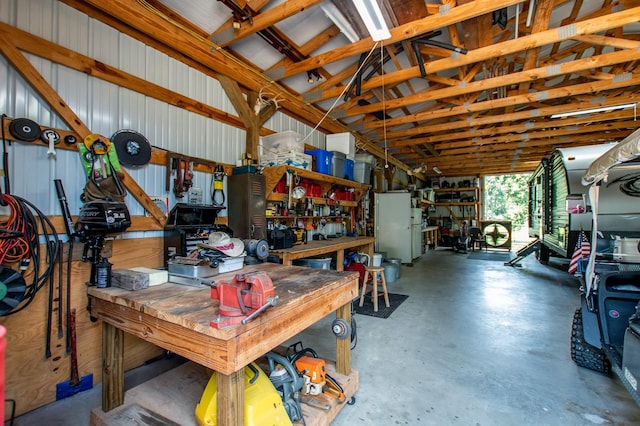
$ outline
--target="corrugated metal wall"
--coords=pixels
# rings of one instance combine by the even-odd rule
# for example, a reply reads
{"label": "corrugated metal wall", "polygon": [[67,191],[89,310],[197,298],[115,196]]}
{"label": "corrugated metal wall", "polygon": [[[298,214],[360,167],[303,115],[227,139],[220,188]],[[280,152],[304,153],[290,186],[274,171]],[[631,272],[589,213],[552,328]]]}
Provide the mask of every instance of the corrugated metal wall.
{"label": "corrugated metal wall", "polygon": [[[153,146],[191,156],[232,164],[240,158],[245,146],[245,131],[175,107],[31,55],[26,56],[91,131],[109,137],[120,129],[130,129],[144,134]],[[237,114],[217,80],[191,68],[55,0],[0,0],[0,19],[4,22],[58,44],[233,115]],[[52,182],[56,178],[63,179],[72,214],[77,212],[81,204],[79,197],[85,181],[78,153],[58,150],[55,157],[48,156],[45,147],[13,142],[8,148],[10,160],[11,193],[27,198],[47,214],[58,215],[60,211]],[[4,57],[0,55],[0,81],[6,81],[0,93],[0,112],[11,118],[26,117],[48,127],[69,129],[29,86]],[[172,193],[165,190],[165,167],[156,165],[127,170],[150,196],[168,196],[170,206],[177,202]],[[276,113],[265,126],[275,131],[293,130],[307,137],[305,143],[324,148],[325,135],[281,113]],[[195,173],[194,185],[203,189],[205,204],[210,202],[211,174]],[[130,195],[126,200],[132,215],[143,215],[145,210]],[[144,236],[149,234],[130,233],[128,237]]]}

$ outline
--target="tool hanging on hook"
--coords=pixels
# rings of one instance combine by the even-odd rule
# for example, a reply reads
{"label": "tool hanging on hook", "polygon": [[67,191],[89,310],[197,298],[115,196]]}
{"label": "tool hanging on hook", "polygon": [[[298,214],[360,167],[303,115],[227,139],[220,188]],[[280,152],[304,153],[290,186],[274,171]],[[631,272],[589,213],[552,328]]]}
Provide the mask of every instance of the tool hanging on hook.
{"label": "tool hanging on hook", "polygon": [[224,169],[222,165],[217,165],[214,169],[213,175],[212,186],[212,191],[211,195],[213,206],[220,206],[224,205],[225,201],[224,186],[224,179],[225,173]]}
{"label": "tool hanging on hook", "polygon": [[[166,160],[166,191],[171,190],[171,179],[175,170],[175,175],[173,189],[176,198],[183,198],[185,193],[188,192],[193,184],[193,171],[197,165],[204,165],[208,166],[215,172],[217,163],[211,161],[188,156],[184,156],[176,153],[167,153]],[[219,166],[223,172],[222,166]]]}

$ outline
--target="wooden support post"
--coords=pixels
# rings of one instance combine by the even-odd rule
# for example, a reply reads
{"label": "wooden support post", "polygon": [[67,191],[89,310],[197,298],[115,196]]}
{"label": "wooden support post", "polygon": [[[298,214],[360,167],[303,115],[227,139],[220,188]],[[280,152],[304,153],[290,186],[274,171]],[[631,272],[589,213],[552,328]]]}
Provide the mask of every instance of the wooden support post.
{"label": "wooden support post", "polygon": [[103,335],[102,344],[103,351],[102,356],[102,384],[103,388],[102,397],[102,410],[106,412],[123,404],[124,400],[124,331],[117,328],[103,321],[102,331]]}
{"label": "wooden support post", "polygon": [[244,368],[228,375],[217,373],[217,426],[235,426],[244,424]]}
{"label": "wooden support post", "polygon": [[344,271],[344,249],[341,249],[336,251],[336,270],[340,271]]}
{"label": "wooden support post", "polygon": [[[349,337],[344,339],[337,339],[336,344],[336,371],[341,374],[349,375],[351,371],[351,341]],[[351,303],[341,306],[336,312],[336,317],[344,320],[349,324],[351,324]]]}

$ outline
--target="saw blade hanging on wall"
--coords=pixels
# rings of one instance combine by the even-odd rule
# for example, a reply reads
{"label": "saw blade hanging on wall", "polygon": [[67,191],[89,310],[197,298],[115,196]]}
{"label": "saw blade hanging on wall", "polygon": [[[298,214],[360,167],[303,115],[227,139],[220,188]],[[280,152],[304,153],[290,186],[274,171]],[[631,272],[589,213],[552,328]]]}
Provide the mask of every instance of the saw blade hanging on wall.
{"label": "saw blade hanging on wall", "polygon": [[139,133],[132,130],[120,130],[112,134],[111,141],[115,149],[120,163],[125,166],[132,167],[138,167],[146,165],[150,162],[152,149],[150,144],[146,137]]}
{"label": "saw blade hanging on wall", "polygon": [[29,142],[34,141],[39,138],[41,134],[41,130],[38,124],[30,119],[24,118],[19,118],[11,121],[9,125],[9,132],[18,140],[27,141]]}

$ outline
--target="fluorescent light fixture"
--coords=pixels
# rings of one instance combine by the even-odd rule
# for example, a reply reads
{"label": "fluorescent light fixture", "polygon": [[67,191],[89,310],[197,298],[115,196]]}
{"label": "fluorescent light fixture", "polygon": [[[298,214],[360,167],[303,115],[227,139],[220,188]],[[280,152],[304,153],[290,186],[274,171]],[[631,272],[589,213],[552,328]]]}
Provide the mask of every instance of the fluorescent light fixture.
{"label": "fluorescent light fixture", "polygon": [[435,165],[432,169],[435,173],[440,174],[442,174],[441,170],[436,166]]}
{"label": "fluorescent light fixture", "polygon": [[379,41],[391,38],[391,35],[385,21],[379,6],[376,0],[353,0],[354,5],[368,30],[373,41]]}
{"label": "fluorescent light fixture", "polygon": [[636,108],[637,103],[630,103],[626,104],[611,106],[601,107],[570,112],[554,114],[549,117],[553,119],[558,118],[595,113],[608,111],[625,109],[632,108]]}
{"label": "fluorescent light fixture", "polygon": [[353,43],[360,40],[360,38],[353,28],[349,23],[341,12],[337,8],[333,3],[329,2],[322,2],[324,3],[320,6],[325,14],[340,30],[349,40],[349,41]]}

